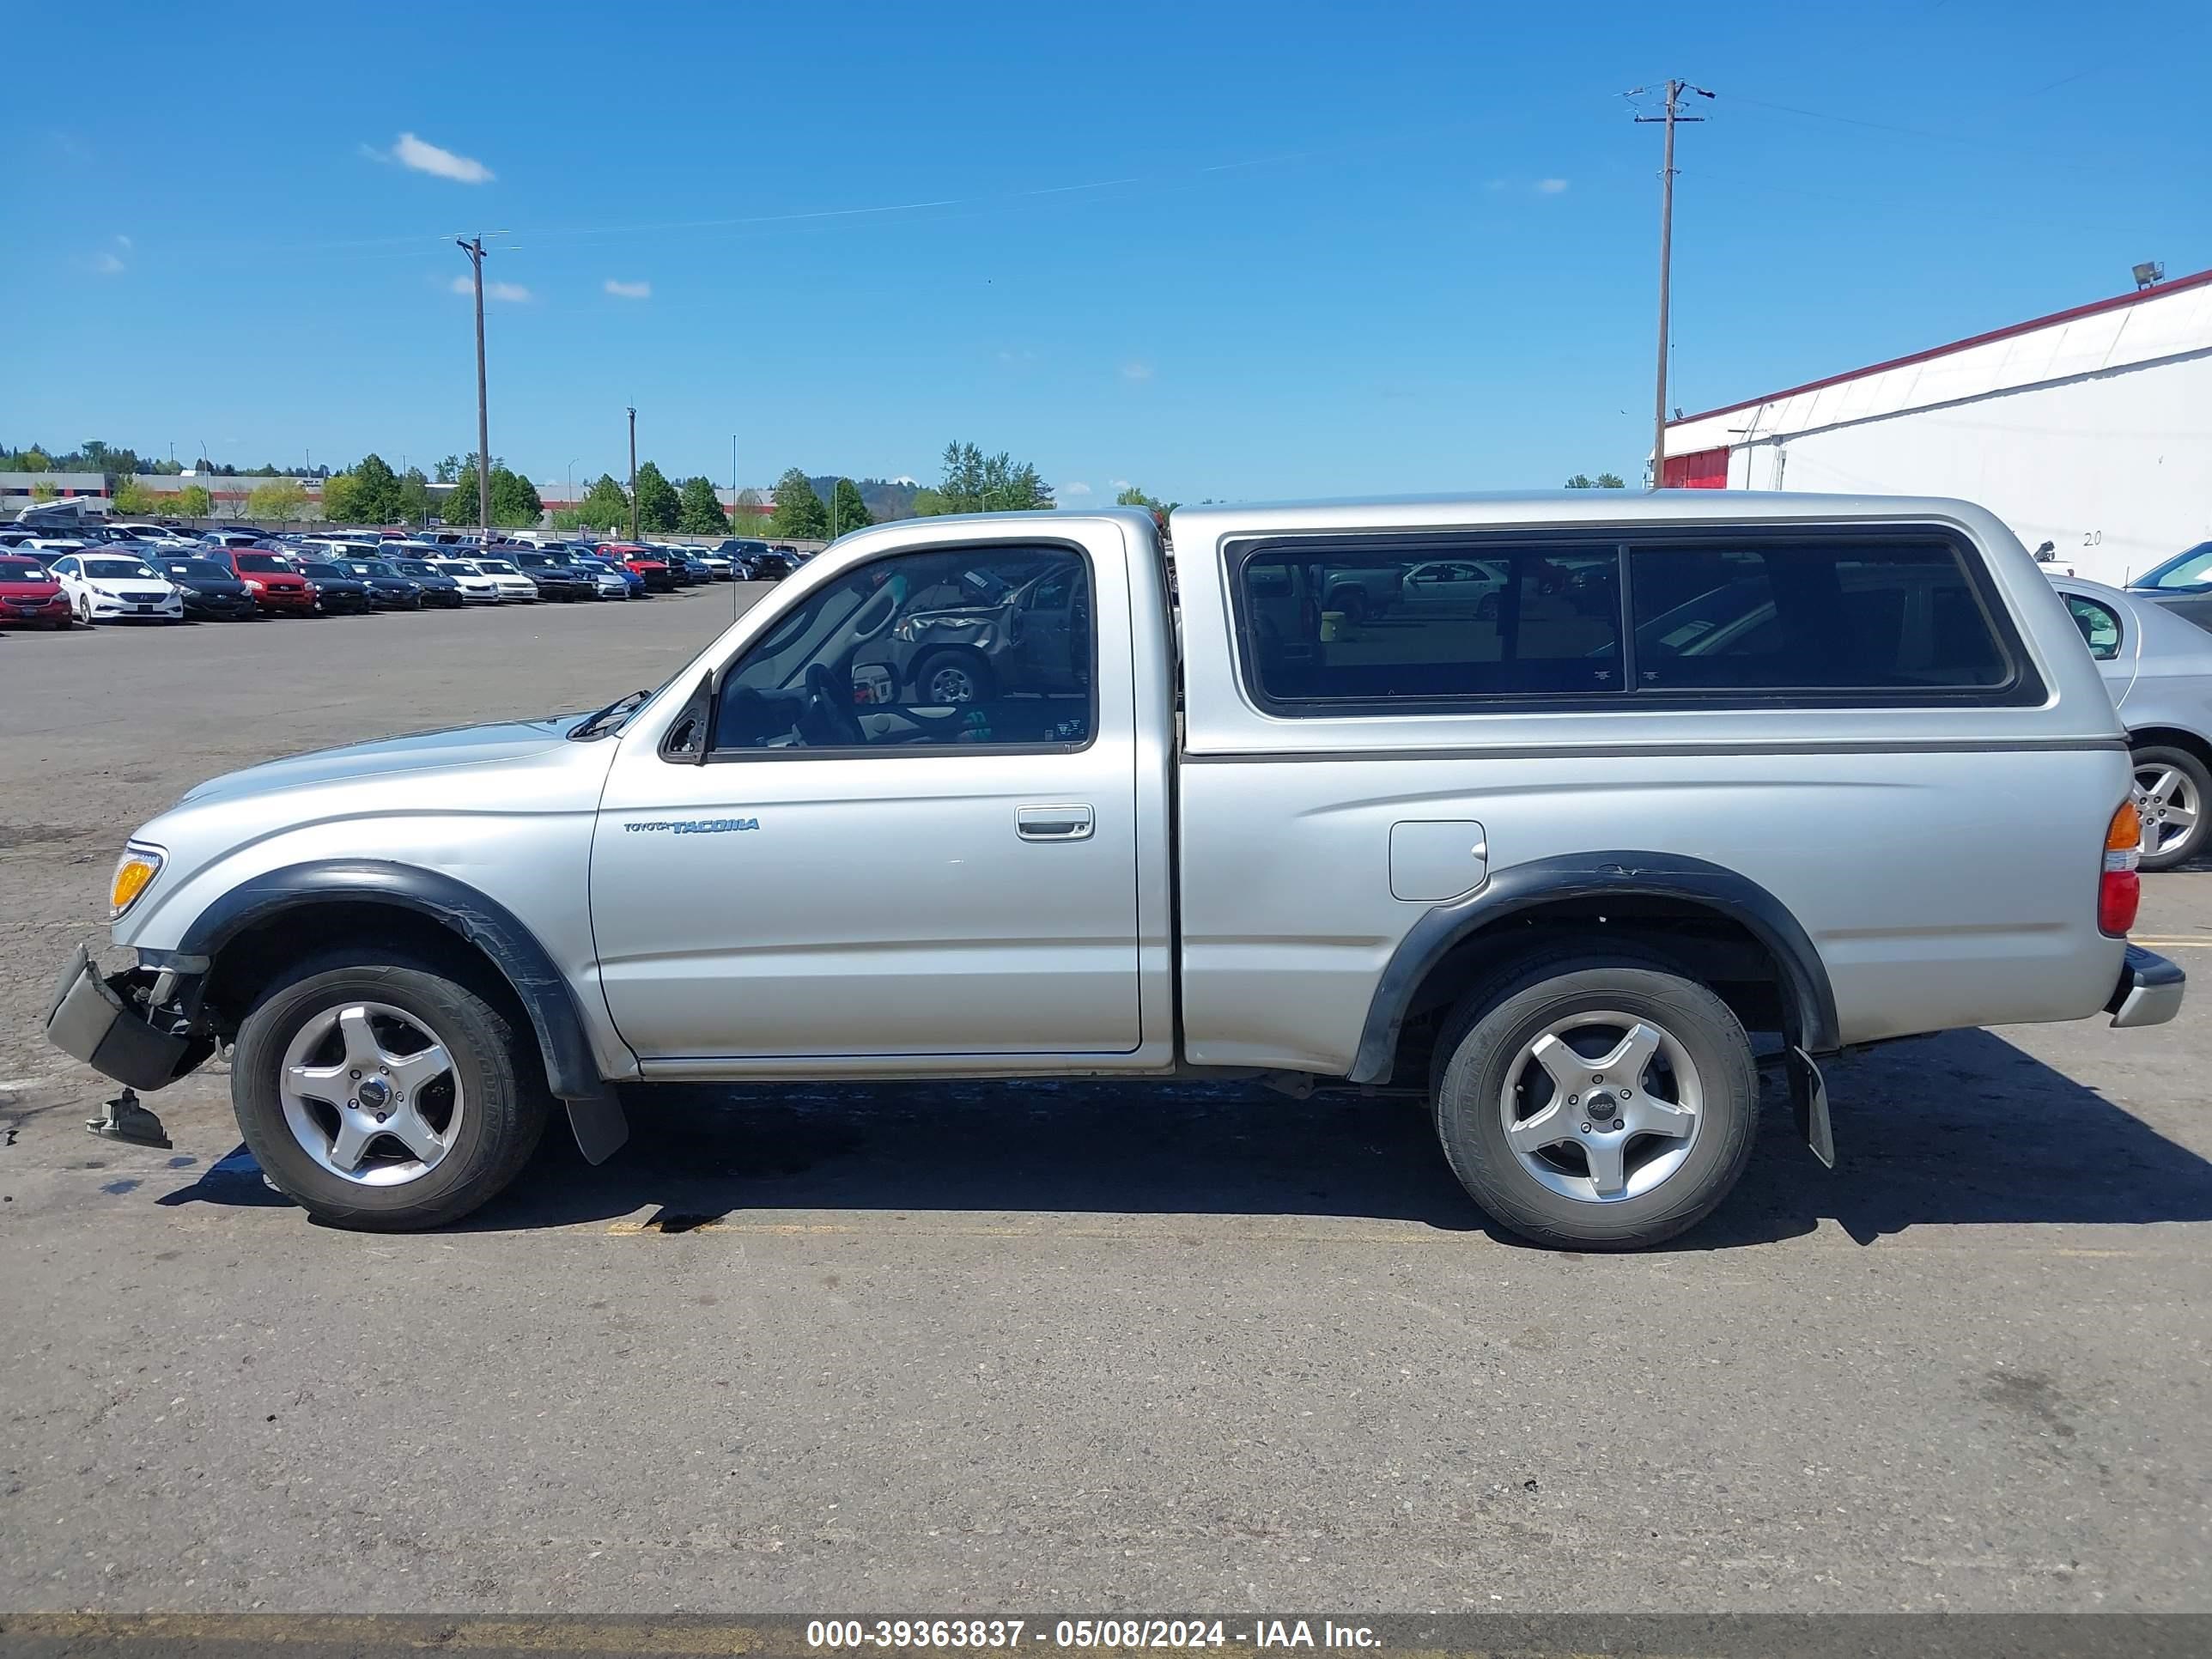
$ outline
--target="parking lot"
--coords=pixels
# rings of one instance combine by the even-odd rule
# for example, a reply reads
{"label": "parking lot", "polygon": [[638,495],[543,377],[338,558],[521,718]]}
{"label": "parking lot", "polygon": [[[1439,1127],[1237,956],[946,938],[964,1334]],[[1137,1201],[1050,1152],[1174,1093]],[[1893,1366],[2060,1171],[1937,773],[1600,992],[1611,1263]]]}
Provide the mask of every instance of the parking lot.
{"label": "parking lot", "polygon": [[[1773,1098],[1754,1170],[1715,1223],[1644,1256],[1552,1255],[1493,1236],[1464,1200],[1412,1102],[1228,1089],[1023,1085],[666,1090],[632,1097],[633,1145],[597,1171],[554,1146],[508,1196],[446,1234],[369,1237],[310,1227],[244,1159],[217,1067],[152,1098],[176,1144],[171,1153],[96,1141],[82,1128],[107,1091],[40,1036],[48,988],[73,943],[103,934],[106,878],[125,834],[205,776],[286,752],[429,726],[595,706],[663,678],[766,588],[699,587],[646,603],[7,637],[0,647],[9,742],[0,749],[0,1608],[1176,1612],[1238,1607],[1556,1610],[2201,1609],[2212,1577],[2212,990],[2160,1029],[2022,1028],[1898,1044],[1830,1067],[1840,1168],[1817,1167]],[[2212,871],[2148,878],[2140,935],[2195,970],[2211,963]]]}

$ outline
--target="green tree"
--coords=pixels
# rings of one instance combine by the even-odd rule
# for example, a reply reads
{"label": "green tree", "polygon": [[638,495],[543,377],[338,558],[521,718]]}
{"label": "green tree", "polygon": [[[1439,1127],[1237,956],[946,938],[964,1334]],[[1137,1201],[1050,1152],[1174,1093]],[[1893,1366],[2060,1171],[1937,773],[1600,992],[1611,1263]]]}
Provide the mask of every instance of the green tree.
{"label": "green tree", "polygon": [[435,464],[434,477],[435,482],[442,483],[451,483],[455,482],[458,477],[460,462],[459,456],[450,454]]}
{"label": "green tree", "polygon": [[52,484],[41,482],[33,484],[31,491],[33,501],[39,503],[52,501],[58,498],[58,491]]}
{"label": "green tree", "polygon": [[398,480],[396,496],[398,510],[393,515],[396,520],[411,525],[421,525],[429,514],[431,504],[428,482],[420,469],[410,467]]}
{"label": "green tree", "polygon": [[542,500],[530,480],[501,465],[495,466],[490,477],[492,517],[494,525],[507,527],[527,527],[537,525],[544,514]]}
{"label": "green tree", "polygon": [[371,452],[352,470],[358,490],[357,522],[383,524],[402,517],[399,481],[391,468],[380,456]]}
{"label": "green tree", "polygon": [[824,539],[828,533],[828,512],[804,471],[794,466],[781,476],[775,488],[775,504],[768,526],[769,534],[787,538]]}
{"label": "green tree", "polygon": [[713,482],[702,475],[687,479],[681,489],[678,527],[684,534],[717,535],[727,534],[730,522],[724,512]]}
{"label": "green tree", "polygon": [[874,521],[857,486],[848,478],[840,477],[834,487],[831,526],[840,536],[871,524]]}
{"label": "green tree", "polygon": [[15,459],[18,464],[14,469],[27,472],[42,472],[52,470],[52,459],[35,444]]}
{"label": "green tree", "polygon": [[1601,472],[1595,480],[1579,472],[1566,481],[1565,487],[1572,489],[1621,489],[1626,487],[1621,477],[1610,472]]}
{"label": "green tree", "polygon": [[327,522],[338,525],[366,522],[366,516],[360,509],[362,497],[359,482],[354,474],[340,472],[325,481],[322,497],[324,518]]}
{"label": "green tree", "polygon": [[915,499],[915,511],[921,517],[951,513],[1001,512],[1052,508],[1056,505],[1050,489],[1032,464],[1014,465],[1006,451],[986,457],[976,446],[956,441],[948,444],[942,459],[944,477],[937,487],[922,490]]}
{"label": "green tree", "polygon": [[175,510],[179,515],[190,518],[205,518],[212,515],[212,501],[209,491],[203,486],[196,483],[183,487],[175,497]]}
{"label": "green tree", "polygon": [[303,518],[307,502],[307,492],[295,478],[278,477],[253,488],[246,501],[246,517],[265,520],[291,521]]}
{"label": "green tree", "polygon": [[560,515],[574,520],[568,527],[610,530],[627,527],[629,510],[629,497],[620,483],[610,475],[605,474],[588,489],[584,500],[572,514]]}
{"label": "green tree", "polygon": [[156,499],[135,472],[123,478],[115,489],[112,503],[114,511],[134,516],[148,514],[156,510]]}
{"label": "green tree", "polygon": [[638,468],[635,483],[637,516],[641,533],[650,532],[665,532],[676,530],[681,513],[681,498],[654,462],[647,461]]}

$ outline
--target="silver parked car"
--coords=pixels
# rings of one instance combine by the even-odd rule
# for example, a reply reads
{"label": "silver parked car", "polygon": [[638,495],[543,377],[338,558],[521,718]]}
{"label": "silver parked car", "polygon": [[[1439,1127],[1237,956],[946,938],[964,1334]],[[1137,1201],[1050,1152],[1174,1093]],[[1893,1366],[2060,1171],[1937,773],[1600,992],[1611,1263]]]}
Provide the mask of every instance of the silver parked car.
{"label": "silver parked car", "polygon": [[[902,520],[859,531],[806,563],[663,683],[583,715],[441,732],[288,758],[204,784],[131,836],[113,877],[112,938],[137,964],[105,975],[79,951],[51,1005],[50,1038],[132,1088],[157,1088],[232,1042],[231,1093],[244,1136],[270,1180],[326,1221],[378,1230],[439,1225],[483,1205],[520,1171],[556,1097],[589,1158],[608,1157],[627,1133],[618,1082],[1074,1076],[1143,1082],[1198,1074],[1425,1091],[1443,1154],[1473,1199],[1503,1226],[1547,1244],[1632,1249],[1689,1228],[1723,1200],[1750,1160],[1760,1107],[1753,1031],[1786,1074],[1805,1138],[1832,1156],[1820,1060],[1846,1048],[1963,1025],[2111,1017],[2121,1027],[2170,1020],[2183,998],[2180,970],[2127,940],[2140,890],[2128,743],[2067,604],[1995,518],[1960,501],[1693,491],[1590,492],[1541,497],[1197,507],[1174,515],[1181,628],[1153,515],[1134,509]],[[1480,570],[1375,617],[1324,604],[1352,572],[1386,594],[1443,564]]]}
{"label": "silver parked car", "polygon": [[2123,591],[2076,578],[2052,578],[2103,675],[2129,737],[2135,766],[2136,802],[2142,821],[2142,868],[2153,871],[2170,869],[2205,850],[2208,813],[2212,813],[2212,632],[2131,589]]}

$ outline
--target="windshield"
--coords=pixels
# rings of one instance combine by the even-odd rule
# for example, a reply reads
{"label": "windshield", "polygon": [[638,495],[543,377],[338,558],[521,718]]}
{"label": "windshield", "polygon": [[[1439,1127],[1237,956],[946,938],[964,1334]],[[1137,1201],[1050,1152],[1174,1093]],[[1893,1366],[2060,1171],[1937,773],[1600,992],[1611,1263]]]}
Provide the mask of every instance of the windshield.
{"label": "windshield", "polygon": [[514,563],[503,559],[484,559],[477,562],[477,568],[485,574],[520,574]]}
{"label": "windshield", "polygon": [[2203,543],[2154,568],[2139,580],[2138,586],[2163,589],[2183,588],[2212,584],[2212,543]]}
{"label": "windshield", "polygon": [[172,577],[195,581],[220,581],[234,580],[232,571],[210,561],[193,559],[184,559],[167,562],[167,568]]}
{"label": "windshield", "polygon": [[100,580],[161,580],[155,572],[137,560],[108,557],[94,557],[83,561],[84,573],[89,577]]}
{"label": "windshield", "polygon": [[380,579],[392,579],[397,574],[391,566],[384,562],[376,560],[362,560],[351,562],[348,567],[357,575]]}
{"label": "windshield", "polygon": [[18,556],[0,557],[0,582],[46,582],[49,579],[44,568],[33,560]]}
{"label": "windshield", "polygon": [[435,568],[441,572],[455,576],[467,576],[479,574],[475,567],[465,561],[451,560],[437,562]]}
{"label": "windshield", "polygon": [[322,579],[347,579],[349,573],[337,565],[323,562],[310,562],[303,564],[301,568],[302,574]]}
{"label": "windshield", "polygon": [[295,574],[290,564],[279,556],[267,553],[240,553],[236,556],[237,568],[243,571],[275,574]]}

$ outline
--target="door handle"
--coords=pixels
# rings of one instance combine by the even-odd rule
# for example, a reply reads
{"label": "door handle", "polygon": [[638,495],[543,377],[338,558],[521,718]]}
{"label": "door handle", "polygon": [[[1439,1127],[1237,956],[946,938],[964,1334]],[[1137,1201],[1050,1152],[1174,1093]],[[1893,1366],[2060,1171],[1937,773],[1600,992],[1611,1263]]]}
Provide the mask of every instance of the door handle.
{"label": "door handle", "polygon": [[1067,841],[1085,839],[1092,835],[1094,825],[1093,808],[1085,805],[1024,805],[1017,809],[1017,833],[1021,838],[1039,841]]}

